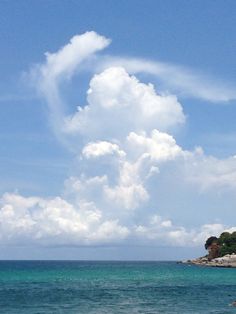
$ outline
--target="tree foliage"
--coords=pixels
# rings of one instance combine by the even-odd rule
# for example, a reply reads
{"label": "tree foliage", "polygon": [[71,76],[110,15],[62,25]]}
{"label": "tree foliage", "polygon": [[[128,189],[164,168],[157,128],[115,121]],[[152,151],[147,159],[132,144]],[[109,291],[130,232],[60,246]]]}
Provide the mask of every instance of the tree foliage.
{"label": "tree foliage", "polygon": [[209,249],[207,248],[212,245],[214,242],[217,243],[218,243],[218,238],[214,236],[209,237],[206,241],[205,245],[205,249]]}
{"label": "tree foliage", "polygon": [[212,236],[207,239],[205,245],[205,249],[207,249],[214,243],[218,244],[219,246],[219,256],[223,256],[227,254],[229,254],[236,253],[236,232],[231,233],[227,232],[223,232],[220,236],[219,238]]}

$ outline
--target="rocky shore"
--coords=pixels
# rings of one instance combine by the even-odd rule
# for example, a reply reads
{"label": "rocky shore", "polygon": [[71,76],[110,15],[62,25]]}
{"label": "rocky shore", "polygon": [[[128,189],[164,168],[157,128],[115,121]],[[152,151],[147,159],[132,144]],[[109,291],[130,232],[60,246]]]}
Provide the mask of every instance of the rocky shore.
{"label": "rocky shore", "polygon": [[232,254],[228,254],[222,257],[215,258],[210,260],[209,259],[208,257],[201,257],[196,259],[184,261],[181,263],[197,265],[202,266],[221,267],[229,267],[236,268],[236,254],[234,253]]}

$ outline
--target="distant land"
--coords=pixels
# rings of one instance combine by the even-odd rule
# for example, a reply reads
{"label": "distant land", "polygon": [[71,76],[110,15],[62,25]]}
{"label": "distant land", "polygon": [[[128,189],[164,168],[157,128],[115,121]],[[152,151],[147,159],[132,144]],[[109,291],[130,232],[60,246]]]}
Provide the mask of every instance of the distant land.
{"label": "distant land", "polygon": [[208,252],[208,254],[202,257],[190,260],[184,261],[186,263],[204,266],[221,267],[236,267],[236,232],[228,233],[230,232],[223,232],[220,237],[212,236],[207,239],[205,244],[205,248]]}

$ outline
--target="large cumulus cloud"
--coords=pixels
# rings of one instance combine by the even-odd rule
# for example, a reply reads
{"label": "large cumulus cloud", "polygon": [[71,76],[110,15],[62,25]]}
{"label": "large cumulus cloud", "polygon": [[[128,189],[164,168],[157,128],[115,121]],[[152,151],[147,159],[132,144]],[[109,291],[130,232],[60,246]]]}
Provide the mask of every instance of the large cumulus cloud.
{"label": "large cumulus cloud", "polygon": [[104,138],[112,138],[116,139],[122,137],[124,138],[130,131],[151,130],[155,128],[162,130],[167,130],[171,127],[183,123],[185,119],[181,105],[174,95],[158,95],[155,90],[153,85],[141,83],[137,78],[128,74],[124,68],[111,67],[107,69],[103,72],[94,76],[91,81],[87,94],[88,105],[83,108],[79,107],[77,113],[66,119],[66,132],[78,132],[86,136]]}

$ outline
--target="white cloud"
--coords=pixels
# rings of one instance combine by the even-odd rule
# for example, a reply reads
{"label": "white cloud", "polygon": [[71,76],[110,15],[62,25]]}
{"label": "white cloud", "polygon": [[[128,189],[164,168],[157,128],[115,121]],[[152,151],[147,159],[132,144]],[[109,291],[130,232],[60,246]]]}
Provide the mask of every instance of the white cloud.
{"label": "white cloud", "polygon": [[173,160],[180,156],[184,157],[190,153],[183,151],[181,147],[177,145],[175,139],[170,135],[166,133],[161,132],[155,129],[151,133],[151,137],[147,136],[145,132],[138,134],[132,132],[128,135],[127,140],[130,148],[135,152],[139,154],[149,154],[151,160],[160,162],[164,161]]}
{"label": "white cloud", "polygon": [[88,104],[85,108],[78,107],[78,112],[72,116],[67,118],[66,123],[66,129],[68,133],[74,133],[78,132],[83,135],[93,138],[98,138],[115,139],[126,136],[129,132],[134,131],[151,130],[156,127],[161,130],[165,130],[182,123],[186,120],[181,106],[174,95],[158,95],[151,84],[148,85],[140,82],[134,76],[130,76],[123,68],[109,68],[100,74],[94,76],[90,83],[90,87],[87,94]]}
{"label": "white cloud", "polygon": [[78,177],[72,177],[68,178],[65,182],[65,187],[63,197],[67,199],[77,207],[80,207],[81,200],[84,202],[91,203],[96,205],[96,207],[102,208],[103,216],[110,220],[111,216],[107,215],[106,210],[108,206],[104,207],[104,188],[108,183],[108,177],[105,175],[101,176],[87,177],[83,174]]}
{"label": "white cloud", "polygon": [[120,149],[118,145],[116,144],[105,141],[99,141],[95,142],[91,142],[86,145],[83,149],[82,152],[83,156],[84,156],[89,159],[90,158],[94,158],[103,156],[107,155],[111,155],[116,154],[121,157],[123,157],[126,155],[124,151]]}
{"label": "white cloud", "polygon": [[175,226],[172,221],[168,219],[166,220],[160,216],[155,214],[155,215],[151,216],[148,223],[144,224],[141,224],[136,227],[134,231],[136,235],[139,239],[139,241],[144,241],[144,242],[148,241],[152,243],[156,242],[157,243],[162,246],[170,245],[171,246],[182,246],[186,245],[186,238],[190,243],[192,240],[192,231],[187,231],[184,227],[180,226]]}
{"label": "white cloud", "polygon": [[185,164],[185,174],[187,179],[191,182],[195,183],[199,185],[203,191],[210,189],[216,189],[220,190],[225,189],[231,189],[236,190],[236,158],[233,156],[228,158],[222,159],[218,159],[211,156],[207,156],[203,154],[198,154],[198,156],[195,156],[189,160],[189,162]]}
{"label": "white cloud", "polygon": [[[99,51],[105,49],[112,41],[92,31],[72,37],[70,42],[54,53],[46,53],[46,60],[44,64],[35,66],[31,72],[30,81],[33,80],[41,94],[46,98],[50,111],[51,123],[55,133],[62,142],[67,143],[67,138],[63,135],[63,131],[72,132],[79,129],[83,131],[87,124],[89,115],[91,122],[93,114],[98,114],[95,108],[104,107],[108,109],[113,105],[120,108],[120,115],[117,116],[117,120],[123,120],[125,117],[125,108],[128,101],[130,110],[131,108],[130,103],[138,98],[141,109],[140,113],[150,117],[148,123],[151,123],[150,115],[154,114],[152,128],[157,128],[161,130],[165,130],[171,126],[185,122],[181,106],[177,101],[175,95],[156,95],[152,84],[147,85],[140,83],[135,87],[135,80],[138,81],[133,76],[131,81],[128,75],[118,75],[113,73],[119,69],[123,68],[129,73],[134,74],[142,72],[156,76],[164,85],[164,89],[181,96],[185,95],[200,98],[214,102],[222,102],[229,101],[236,98],[235,90],[231,84],[197,73],[184,67],[156,61],[145,60],[140,58],[101,57],[91,58]],[[97,71],[105,71],[92,79],[90,88],[88,92],[88,101],[89,105],[83,109],[79,107],[79,112],[73,116],[67,118],[66,126],[64,130],[64,105],[59,89],[60,82],[71,78],[84,63],[86,67],[90,66]],[[144,120],[135,119],[129,123],[143,126]],[[97,132],[97,124],[93,128],[90,124],[91,132]],[[136,116],[135,110],[131,110],[129,116]],[[109,115],[102,121],[109,124]],[[120,127],[120,124],[113,121],[115,126]],[[165,103],[165,106],[157,105],[161,102]],[[97,104],[92,106],[94,110],[92,110],[90,105],[95,103]],[[94,65],[91,60],[96,60]],[[108,87],[106,92],[103,87]],[[132,129],[137,132],[137,127]],[[119,93],[122,88],[123,92]],[[112,125],[108,125],[107,129]]]}
{"label": "white cloud", "polygon": [[77,35],[71,38],[70,42],[55,53],[45,53],[46,57],[46,63],[41,68],[42,76],[47,83],[51,81],[57,80],[61,78],[67,77],[71,77],[77,68],[80,63],[96,52],[103,49],[110,44],[110,40],[92,31],[85,33],[81,35]]}
{"label": "white cloud", "polygon": [[160,225],[162,227],[167,227],[165,228],[172,227],[172,221],[170,220],[163,220],[162,217],[161,217],[157,215],[153,215],[150,219],[150,225]]}
{"label": "white cloud", "polygon": [[101,224],[96,232],[90,235],[90,239],[93,240],[98,243],[102,241],[105,242],[111,243],[116,243],[117,241],[125,239],[129,235],[129,231],[128,228],[119,225],[117,220],[113,221],[106,221]]}
{"label": "white cloud", "polygon": [[80,245],[101,244],[109,242],[116,242],[126,238],[129,233],[127,228],[119,224],[118,220],[104,220],[101,212],[92,202],[88,202],[81,200],[79,204],[74,205],[59,197],[53,199],[31,198],[25,198],[21,196],[13,194],[5,194],[1,200],[2,206],[0,213],[0,226],[1,224],[0,237],[1,243],[17,243],[24,244],[37,243],[43,245]]}
{"label": "white cloud", "polygon": [[133,209],[137,208],[140,204],[140,203],[145,201],[148,200],[149,196],[146,190],[142,184],[140,183],[134,183],[127,185],[123,185],[121,184],[114,187],[108,187],[110,186],[105,187],[105,192],[108,199],[113,202],[113,206],[118,206],[122,209]]}
{"label": "white cloud", "polygon": [[226,102],[236,99],[236,94],[234,86],[232,83],[223,81],[218,78],[214,78],[208,75],[187,68],[182,66],[156,61],[152,61],[139,58],[125,58],[108,56],[97,60],[97,70],[102,71],[102,70],[112,66],[124,67],[130,74],[145,73],[150,74],[159,79],[163,83],[165,88],[170,91],[181,96],[197,98],[212,102]]}
{"label": "white cloud", "polygon": [[3,195],[1,200],[0,221],[0,243],[5,244],[24,245],[35,244],[47,246],[63,245],[66,246],[77,245],[82,246],[121,243],[132,240],[132,243],[141,244],[150,243],[156,246],[196,246],[203,245],[205,240],[212,235],[219,236],[221,232],[227,230],[231,232],[235,231],[236,227],[229,227],[218,223],[201,225],[199,228],[188,229],[182,226],[175,225],[170,219],[164,219],[159,215],[147,216],[146,223],[144,221],[137,224],[132,220],[127,221],[125,224],[121,224],[118,218],[107,219],[103,216],[103,212],[96,207],[94,203],[83,200],[76,204],[69,202],[61,197],[57,197],[53,199],[33,198],[24,197],[17,194],[8,194]]}
{"label": "white cloud", "polygon": [[54,53],[45,52],[46,58],[45,64],[34,66],[30,74],[30,80],[33,80],[38,90],[46,100],[50,111],[51,124],[56,135],[61,139],[64,119],[64,105],[59,90],[59,86],[62,81],[71,78],[78,68],[80,64],[97,52],[105,48],[110,44],[110,40],[92,31],[91,32],[87,32],[81,35],[77,35],[71,38],[70,42]]}
{"label": "white cloud", "polygon": [[[136,235],[140,241],[151,241],[151,243],[156,242],[160,245],[165,246],[179,246],[190,247],[203,246],[207,238],[211,236],[218,236],[224,231],[228,230],[228,227],[222,224],[218,223],[209,224],[205,224],[199,227],[191,228],[188,229],[182,226],[175,225],[171,220],[164,220],[160,215],[155,215],[151,217],[149,224],[136,226],[134,231]],[[236,231],[236,227],[231,227],[230,232]]]}
{"label": "white cloud", "polygon": [[201,243],[204,244],[207,238],[211,236],[218,236],[224,231],[228,228],[227,227],[219,223],[215,223],[211,224],[206,224],[202,226],[201,227],[199,231],[195,233],[192,240],[193,244],[197,245]]}
{"label": "white cloud", "polygon": [[147,190],[146,184],[148,180],[152,175],[157,175],[159,172],[157,164],[168,161],[172,161],[180,157],[183,159],[188,157],[191,153],[182,150],[176,143],[173,137],[157,130],[153,130],[150,137],[144,132],[138,134],[131,132],[127,137],[127,141],[123,143],[126,148],[125,154],[126,158],[119,159],[119,168],[117,182],[116,186],[111,186],[105,185],[105,193],[107,198],[114,201],[114,205],[116,204],[122,208],[129,209],[134,209],[140,206],[142,203],[147,202],[150,196]]}

